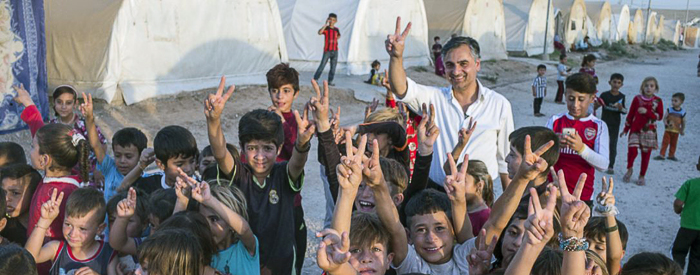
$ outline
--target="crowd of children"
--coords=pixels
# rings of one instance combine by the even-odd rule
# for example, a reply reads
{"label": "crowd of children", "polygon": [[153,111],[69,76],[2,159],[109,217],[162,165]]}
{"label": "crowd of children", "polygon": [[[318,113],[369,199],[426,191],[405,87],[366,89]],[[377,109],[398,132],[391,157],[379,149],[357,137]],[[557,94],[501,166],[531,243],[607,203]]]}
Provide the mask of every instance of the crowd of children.
{"label": "crowd of children", "polygon": [[[493,181],[484,162],[467,156],[459,159],[477,123],[454,134],[459,140],[443,167],[447,175],[443,187],[428,180],[434,145],[441,132],[435,121],[435,107],[423,105],[421,110],[409,110],[387,93],[387,108],[370,107],[364,122],[354,127],[339,127],[339,112],[332,113],[328,83],[311,82],[316,95],[307,100],[303,110],[291,109],[300,92],[298,72],[287,64],[276,65],[267,74],[271,107],[247,112],[239,121],[237,132],[240,150],[227,142],[221,117],[228,100],[234,95],[234,86],[226,88],[223,76],[216,92],[207,96],[203,105],[209,144],[200,152],[192,132],[175,124],[158,130],[151,149],[143,132],[135,128],[120,128],[111,139],[111,156],[95,119],[92,96],[83,94],[77,115],[78,92],[70,86],[60,86],[54,93],[56,119],[47,125],[23,87],[17,87],[17,102],[25,107],[21,117],[29,125],[33,139],[28,164],[23,148],[13,142],[0,143],[0,270],[23,274],[300,274],[306,251],[306,228],[300,193],[304,185],[306,164],[314,135],[318,140],[318,156],[329,197],[329,224],[316,236],[321,238],[316,256],[318,267],[330,274],[679,274],[689,251],[689,275],[700,269],[698,238],[700,205],[698,180],[687,181],[676,195],[675,210],[682,215],[681,228],[673,245],[673,260],[659,253],[639,253],[622,264],[629,235],[624,223],[617,219],[613,178],[602,178],[601,192],[594,195],[595,169],[612,171],[622,113],[626,113],[622,74],[610,76],[611,90],[600,95],[603,109],[602,121],[590,111],[596,98],[595,59],[587,58],[580,73],[570,74],[558,66],[559,77],[566,77],[556,97],[564,100],[568,111],[552,116],[545,127],[532,126],[516,129],[508,137],[512,149],[506,158],[510,182],[499,197],[494,196]],[[655,121],[664,118],[666,129],[660,158],[670,145],[668,159],[675,159],[676,140],[685,130],[684,94],[676,94],[665,116],[656,79],[647,77],[633,100],[621,135],[629,134],[627,182],[631,179],[633,159],[642,151],[642,166],[638,183],[643,185],[650,154],[657,146]],[[545,66],[541,65],[532,86],[536,116],[546,91]],[[154,162],[161,172],[146,175],[144,171]]]}

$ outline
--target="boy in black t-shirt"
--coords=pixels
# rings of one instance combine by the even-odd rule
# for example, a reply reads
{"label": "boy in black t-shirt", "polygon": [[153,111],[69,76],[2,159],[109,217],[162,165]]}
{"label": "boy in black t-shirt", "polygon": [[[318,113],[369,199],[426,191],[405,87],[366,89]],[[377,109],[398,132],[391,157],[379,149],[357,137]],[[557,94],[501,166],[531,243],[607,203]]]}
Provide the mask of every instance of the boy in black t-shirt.
{"label": "boy in black t-shirt", "polygon": [[[233,93],[235,87],[231,86],[224,95],[225,80],[223,76],[216,94],[210,94],[205,101],[205,111],[211,148],[220,170],[225,175],[232,175],[234,183],[245,195],[248,206],[249,223],[254,233],[259,237],[261,274],[291,274],[295,272],[294,261],[295,247],[294,198],[301,190],[303,183],[303,171],[310,148],[310,140],[315,131],[315,126],[308,118],[308,108],[304,110],[303,116],[294,111],[298,129],[296,143],[289,161],[275,162],[284,141],[284,131],[280,117],[275,112],[259,109],[249,112],[240,119],[238,132],[241,149],[241,153],[245,155],[246,163],[242,163],[240,158],[234,158],[225,147],[226,142],[222,131],[220,118],[226,102]],[[315,89],[320,96],[320,89],[314,80],[313,83]],[[324,88],[328,90],[327,83]]]}
{"label": "boy in black t-shirt", "polygon": [[609,157],[609,166],[606,173],[610,174],[614,174],[614,166],[617,150],[617,144],[621,119],[621,114],[626,114],[627,111],[625,105],[625,95],[619,91],[623,85],[624,77],[620,73],[615,73],[611,75],[609,82],[611,89],[601,94],[599,97],[604,103],[601,119],[608,125],[609,141],[610,142],[609,149],[610,150]]}

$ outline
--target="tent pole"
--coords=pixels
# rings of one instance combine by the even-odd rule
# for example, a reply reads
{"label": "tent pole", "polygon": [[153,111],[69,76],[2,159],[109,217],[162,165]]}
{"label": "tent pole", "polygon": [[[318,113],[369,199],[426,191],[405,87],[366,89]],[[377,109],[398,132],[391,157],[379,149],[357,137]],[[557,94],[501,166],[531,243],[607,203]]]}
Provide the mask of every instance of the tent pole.
{"label": "tent pole", "polygon": [[686,8],[686,12],[684,24],[686,24],[688,22],[689,6],[689,1],[691,0],[687,0]]}
{"label": "tent pole", "polygon": [[545,30],[544,34],[544,46],[543,51],[542,60],[547,61],[549,60],[549,55],[547,54],[548,46],[548,28],[550,17],[549,18],[550,12],[551,0],[547,0],[548,2],[546,18]]}
{"label": "tent pole", "polygon": [[650,8],[651,0],[648,1],[648,6],[646,16],[646,25],[644,35],[644,39],[642,43],[646,44],[647,34],[647,33],[649,30],[649,24],[650,12]]}

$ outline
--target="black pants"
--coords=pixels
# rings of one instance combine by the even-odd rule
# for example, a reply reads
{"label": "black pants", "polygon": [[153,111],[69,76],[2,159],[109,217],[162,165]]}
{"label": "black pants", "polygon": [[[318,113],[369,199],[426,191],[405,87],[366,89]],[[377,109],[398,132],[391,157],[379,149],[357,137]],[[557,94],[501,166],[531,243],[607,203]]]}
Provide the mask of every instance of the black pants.
{"label": "black pants", "polygon": [[307,230],[304,219],[304,212],[302,206],[297,206],[294,210],[295,237],[296,245],[295,247],[296,251],[296,260],[295,262],[296,274],[302,274],[301,272],[304,262],[307,245]]}
{"label": "black pants", "polygon": [[685,260],[689,252],[687,275],[696,274],[700,274],[700,230],[695,230],[681,227],[678,232],[672,248],[672,254],[673,260],[679,264],[683,269],[685,266]]}
{"label": "black pants", "polygon": [[607,127],[608,125],[609,137],[609,164],[608,168],[612,169],[614,166],[617,153],[617,146],[619,135],[619,131],[620,123],[615,124],[614,122],[609,124],[606,120]]}
{"label": "black pants", "polygon": [[533,102],[534,110],[534,114],[539,114],[541,109],[542,101],[543,103],[543,98],[536,98],[538,97],[534,98],[534,104]]}

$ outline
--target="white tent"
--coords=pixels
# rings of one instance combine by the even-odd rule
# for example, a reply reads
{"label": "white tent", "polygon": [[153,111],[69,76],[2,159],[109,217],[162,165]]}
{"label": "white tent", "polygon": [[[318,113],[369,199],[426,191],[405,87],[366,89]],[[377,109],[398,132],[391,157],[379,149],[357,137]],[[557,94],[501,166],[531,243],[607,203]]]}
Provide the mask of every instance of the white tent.
{"label": "white tent", "polygon": [[[394,33],[397,15],[402,17],[402,31],[408,22],[412,23],[404,54],[404,66],[428,65],[430,61],[430,55],[426,17],[422,0],[403,1],[399,0],[336,0],[332,1],[314,0],[278,0],[290,62],[295,68],[305,71],[316,71],[323,55],[324,37],[316,32],[323,26],[330,13],[335,13],[338,20],[336,24],[341,36],[338,42],[338,63],[336,73],[361,74],[369,73],[373,60],[379,60],[385,69],[388,64],[389,57],[385,49],[385,42],[387,35]],[[331,67],[327,64],[326,71]]]}
{"label": "white tent", "polygon": [[665,20],[665,16],[664,15],[660,15],[655,28],[654,30],[653,41],[654,44],[658,43],[660,41],[662,33],[664,29]]}
{"label": "white tent", "polygon": [[641,43],[643,39],[645,23],[644,25],[644,17],[643,13],[641,9],[637,9],[633,18],[629,25],[628,30],[628,42],[631,44]]}
{"label": "white tent", "polygon": [[230,83],[265,83],[264,73],[276,64],[287,60],[281,22],[275,0],[212,0],[203,5],[196,1],[175,0],[171,1],[51,0],[45,2],[46,10],[47,68],[50,88],[58,85],[69,84],[110,102],[121,94],[126,103],[131,104],[151,97],[217,86],[220,76],[226,75]]}
{"label": "white tent", "polygon": [[568,48],[573,44],[583,40],[587,33],[587,25],[586,23],[587,19],[586,6],[583,0],[555,0],[554,3],[555,7],[559,10],[557,15],[559,27],[558,34],[560,34],[563,43]]}
{"label": "white tent", "polygon": [[628,30],[630,23],[630,18],[629,7],[626,5],[622,5],[619,9],[612,13],[612,24],[610,38],[612,41],[627,40],[628,34]]}
{"label": "white tent", "polygon": [[594,35],[590,29],[587,35],[590,37],[595,36],[602,41],[606,41],[610,39],[610,35],[612,22],[612,12],[610,3],[607,1],[601,2],[588,2],[586,7],[588,15],[592,20],[595,27],[596,32]]}
{"label": "white tent", "polygon": [[681,24],[679,20],[666,20],[665,19],[663,28],[664,28],[661,32],[661,38],[672,42],[677,45],[678,45],[679,40],[680,38]]}
{"label": "white tent", "polygon": [[428,23],[430,37],[439,36],[444,42],[453,34],[472,37],[478,41],[481,49],[481,56],[483,60],[494,59],[507,59],[506,46],[506,35],[504,13],[502,0],[424,0]]}
{"label": "white tent", "polygon": [[656,30],[657,26],[657,22],[656,17],[657,13],[653,11],[649,14],[647,21],[646,27],[644,31],[645,33],[644,39],[645,43],[653,43],[654,41],[654,34]]}
{"label": "white tent", "polygon": [[589,37],[589,43],[593,46],[600,46],[602,43],[602,38],[599,37],[598,34],[596,27],[594,24],[595,21],[593,20],[588,16],[586,16],[586,23],[587,35],[585,35]]}
{"label": "white tent", "polygon": [[[515,52],[524,52],[530,56],[544,53],[545,28],[547,16],[548,5],[552,0],[504,0],[503,4],[505,17],[507,42],[507,50]],[[554,51],[553,46],[554,30],[555,26],[554,21],[554,9],[553,5],[549,7],[549,15],[550,23],[548,24],[547,39],[547,53],[551,53]]]}

